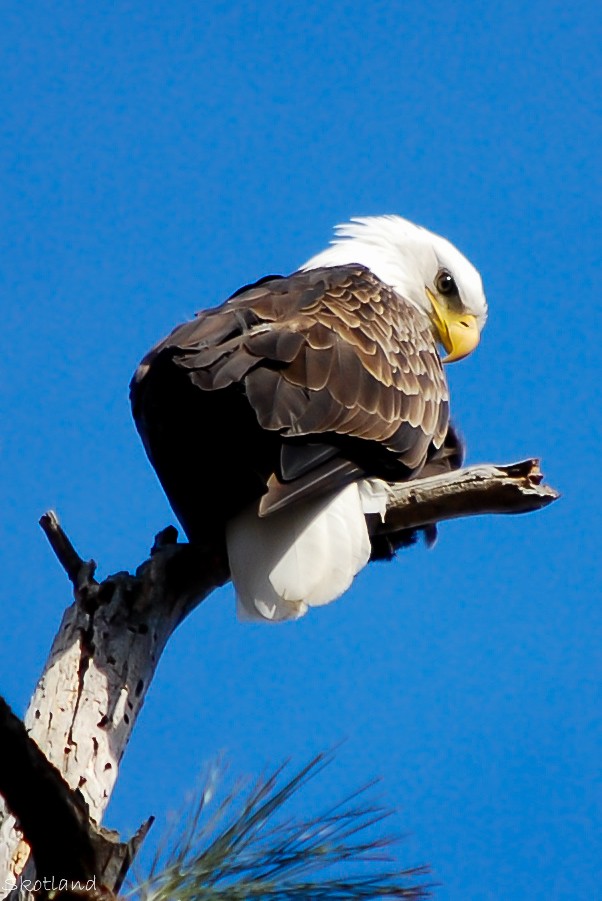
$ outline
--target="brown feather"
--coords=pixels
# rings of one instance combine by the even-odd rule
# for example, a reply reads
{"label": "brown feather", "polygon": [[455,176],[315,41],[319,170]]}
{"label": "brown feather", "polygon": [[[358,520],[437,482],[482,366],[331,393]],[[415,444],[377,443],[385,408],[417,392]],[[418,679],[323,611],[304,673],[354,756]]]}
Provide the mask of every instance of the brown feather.
{"label": "brown feather", "polygon": [[364,268],[355,265],[293,273],[289,278],[269,278],[240,292],[216,310],[200,313],[196,319],[177,328],[144,358],[132,382],[133,413],[147,450],[168,495],[189,536],[204,537],[210,522],[224,522],[236,507],[265,493],[261,511],[268,512],[309,494],[332,489],[362,475],[401,480],[424,466],[442,448],[448,428],[448,390],[428,318]]}

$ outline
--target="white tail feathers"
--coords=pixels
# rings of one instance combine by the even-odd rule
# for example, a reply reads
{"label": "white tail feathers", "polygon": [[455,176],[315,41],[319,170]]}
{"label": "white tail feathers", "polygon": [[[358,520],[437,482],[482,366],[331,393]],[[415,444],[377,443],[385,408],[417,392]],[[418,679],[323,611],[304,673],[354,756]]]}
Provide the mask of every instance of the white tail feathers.
{"label": "white tail feathers", "polygon": [[366,480],[347,486],[336,494],[295,504],[289,508],[262,518],[257,515],[257,505],[248,508],[228,523],[226,534],[230,569],[237,596],[237,613],[241,620],[278,622],[298,618],[306,613],[309,607],[326,604],[340,596],[351,584],[354,577],[368,562],[371,548],[365,517],[366,512],[384,514],[387,492],[385,483],[375,480]]}

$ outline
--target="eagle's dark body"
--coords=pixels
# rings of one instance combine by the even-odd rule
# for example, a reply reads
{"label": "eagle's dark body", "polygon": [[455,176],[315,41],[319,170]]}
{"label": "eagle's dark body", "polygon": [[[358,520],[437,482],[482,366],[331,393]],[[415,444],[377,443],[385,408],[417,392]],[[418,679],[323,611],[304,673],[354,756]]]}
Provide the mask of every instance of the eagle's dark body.
{"label": "eagle's dark body", "polygon": [[325,495],[368,476],[396,482],[420,473],[429,461],[444,468],[459,464],[460,449],[449,424],[447,385],[428,318],[363,267],[354,265],[298,272],[286,278],[271,277],[241,290],[219,308],[206,311],[179,327],[150,351],[138,368],[130,388],[134,417],[150,460],[177,515],[191,541],[201,543],[222,538],[225,524],[247,506],[261,500],[260,515],[269,517],[288,506]]}

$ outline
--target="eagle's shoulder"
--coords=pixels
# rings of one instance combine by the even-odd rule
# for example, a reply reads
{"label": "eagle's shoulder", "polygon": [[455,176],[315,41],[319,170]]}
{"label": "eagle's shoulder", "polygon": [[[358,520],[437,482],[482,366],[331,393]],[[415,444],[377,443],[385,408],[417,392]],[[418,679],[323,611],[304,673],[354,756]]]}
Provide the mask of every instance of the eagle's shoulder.
{"label": "eagle's shoulder", "polygon": [[154,369],[156,382],[166,364],[186,373],[189,383],[204,393],[239,385],[263,429],[278,432],[283,438],[297,440],[312,436],[338,436],[342,442],[364,438],[412,471],[423,465],[432,444],[440,448],[448,426],[448,388],[427,316],[360,264],[297,271],[287,277],[269,276],[240,290],[219,307],[199,313],[195,319],[178,327],[144,358],[133,380],[132,399],[135,412],[147,373]]}

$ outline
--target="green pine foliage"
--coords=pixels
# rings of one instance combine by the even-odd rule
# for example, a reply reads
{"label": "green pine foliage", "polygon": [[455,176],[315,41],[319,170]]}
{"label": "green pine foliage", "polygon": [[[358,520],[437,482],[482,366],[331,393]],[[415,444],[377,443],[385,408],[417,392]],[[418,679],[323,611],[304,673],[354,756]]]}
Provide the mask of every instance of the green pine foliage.
{"label": "green pine foliage", "polygon": [[287,817],[286,806],[292,796],[331,762],[332,754],[321,754],[292,776],[285,774],[286,766],[246,787],[239,783],[221,799],[216,796],[222,773],[216,766],[205,779],[199,795],[157,852],[149,873],[127,896],[135,901],[291,901],[359,901],[363,899],[422,899],[430,896],[427,885],[415,883],[428,871],[422,867],[406,870],[399,869],[390,855],[395,838],[376,835],[374,828],[392,813],[367,801],[367,786],[317,816],[306,818]]}

